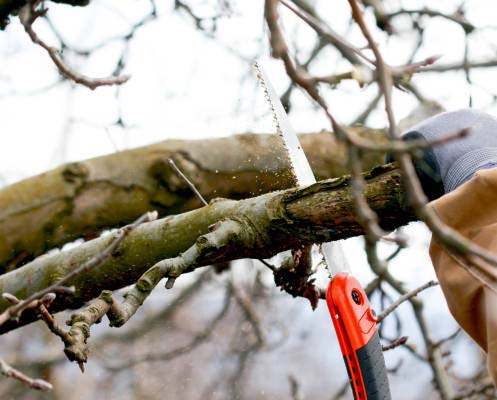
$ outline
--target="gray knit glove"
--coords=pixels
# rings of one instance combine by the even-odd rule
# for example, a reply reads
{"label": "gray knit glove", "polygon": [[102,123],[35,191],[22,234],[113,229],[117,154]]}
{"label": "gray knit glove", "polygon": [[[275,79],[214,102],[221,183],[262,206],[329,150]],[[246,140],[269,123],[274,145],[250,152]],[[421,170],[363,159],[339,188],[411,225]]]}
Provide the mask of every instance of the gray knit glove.
{"label": "gray knit glove", "polygon": [[402,138],[406,140],[423,139],[431,141],[456,133],[466,128],[470,129],[469,134],[463,138],[451,140],[445,143],[423,150],[420,158],[414,160],[416,171],[425,192],[430,200],[437,198],[444,194],[453,190],[471,178],[477,170],[497,167],[497,119],[488,114],[470,109],[465,109],[457,111],[442,113],[426,120],[410,129]]}

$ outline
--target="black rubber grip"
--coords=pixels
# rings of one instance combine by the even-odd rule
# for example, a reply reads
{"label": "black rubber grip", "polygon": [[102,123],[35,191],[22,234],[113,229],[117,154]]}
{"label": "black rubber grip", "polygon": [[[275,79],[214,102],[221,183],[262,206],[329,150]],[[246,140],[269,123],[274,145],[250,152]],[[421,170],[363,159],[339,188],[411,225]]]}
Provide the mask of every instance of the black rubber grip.
{"label": "black rubber grip", "polygon": [[367,400],[391,400],[391,396],[389,386],[386,368],[381,344],[379,338],[378,331],[376,331],[367,344],[363,347],[357,350],[356,353],[365,386],[367,396]]}

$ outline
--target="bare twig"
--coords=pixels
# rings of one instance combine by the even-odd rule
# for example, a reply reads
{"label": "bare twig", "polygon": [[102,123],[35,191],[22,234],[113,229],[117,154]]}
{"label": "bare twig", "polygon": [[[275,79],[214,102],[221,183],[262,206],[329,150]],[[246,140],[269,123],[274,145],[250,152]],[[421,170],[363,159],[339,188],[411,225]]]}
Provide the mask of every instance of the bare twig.
{"label": "bare twig", "polygon": [[291,393],[291,399],[294,400],[303,400],[303,397],[301,393],[300,386],[297,380],[294,375],[289,375],[288,377],[290,385]]}
{"label": "bare twig", "polygon": [[454,62],[456,63],[429,66],[422,69],[418,72],[424,73],[435,72],[441,73],[450,71],[463,70],[466,68],[470,69],[479,68],[489,68],[497,66],[497,59],[491,59],[493,60],[479,61],[477,62],[475,61],[467,63],[463,62]]}
{"label": "bare twig", "polygon": [[[307,10],[300,9],[293,4],[285,0],[279,0],[280,2],[294,13],[308,24],[311,28],[315,30],[318,35],[337,48],[344,57],[353,65],[359,65],[366,61],[371,64],[374,64],[374,61],[367,57],[361,50],[349,43],[330,28],[325,26],[322,20],[318,19],[316,15],[309,14]],[[295,0],[294,3],[298,3]]]}
{"label": "bare twig", "polygon": [[466,19],[461,13],[445,14],[439,11],[424,7],[426,8],[419,9],[413,9],[409,10],[405,9],[401,9],[395,12],[382,16],[382,20],[390,20],[398,16],[403,15],[417,15],[419,16],[424,15],[432,17],[440,17],[456,23],[462,27],[466,33],[471,33],[476,27]]}
{"label": "bare twig", "polygon": [[[301,64],[301,69],[307,70],[312,62],[321,52],[325,48],[327,44],[323,39],[319,36],[315,45],[313,49],[305,62]],[[285,92],[281,96],[281,101],[286,111],[289,112],[291,108],[290,97],[294,88],[296,87],[294,82],[292,80]]]}
{"label": "bare twig", "polygon": [[40,0],[27,2],[22,8],[19,14],[19,17],[24,29],[29,36],[32,42],[43,48],[48,54],[61,74],[67,78],[88,88],[93,90],[100,86],[119,85],[128,81],[130,77],[128,76],[116,76],[100,78],[91,78],[75,71],[65,63],[61,57],[59,52],[56,48],[52,47],[39,38],[33,29],[33,24],[37,18],[46,14],[47,10],[41,6],[40,10],[36,7],[40,4]]}
{"label": "bare twig", "polygon": [[407,336],[403,336],[386,345],[384,345],[382,346],[382,350],[385,351],[391,350],[395,348],[405,344],[407,341],[408,337]]}
{"label": "bare twig", "polygon": [[380,313],[377,317],[377,323],[379,323],[397,308],[404,302],[408,300],[417,295],[428,288],[438,285],[438,282],[434,281],[430,281],[411,291],[406,293],[400,297],[386,309]]}
{"label": "bare twig", "polygon": [[457,328],[454,332],[446,337],[441,339],[434,343],[433,344],[434,347],[439,347],[448,342],[451,341],[457,337],[461,332],[461,328]]}
{"label": "bare twig", "polygon": [[233,294],[238,304],[242,310],[244,314],[246,319],[251,325],[255,334],[257,341],[257,346],[263,346],[265,342],[264,334],[260,325],[261,325],[259,318],[250,300],[242,290],[233,283],[231,283],[232,287]]}
{"label": "bare twig", "polygon": [[375,96],[370,102],[366,108],[353,120],[352,125],[360,124],[364,124],[369,116],[374,110],[377,106],[382,97],[382,93],[379,89]]}
{"label": "bare twig", "polygon": [[157,351],[134,357],[126,361],[122,361],[118,363],[112,362],[105,362],[105,368],[114,371],[123,370],[144,362],[169,361],[192,351],[199,346],[207,341],[215,331],[216,326],[221,322],[228,312],[231,303],[232,291],[232,287],[229,283],[226,288],[226,292],[221,310],[216,315],[203,329],[203,330],[195,335],[190,342],[186,344],[165,352]]}
{"label": "bare twig", "polygon": [[364,195],[365,181],[361,174],[362,167],[360,161],[357,147],[348,145],[348,149],[349,157],[348,157],[352,180],[351,181],[351,194],[353,199],[358,221],[365,229],[365,243],[367,256],[369,264],[382,276],[386,270],[387,264],[378,258],[376,245],[379,239],[387,233],[379,226],[377,214],[369,207]]}
{"label": "bare twig", "polygon": [[208,205],[208,203],[204,198],[202,195],[195,186],[186,176],[176,165],[173,159],[168,159],[169,164],[174,170],[188,185],[192,191],[197,197],[201,202],[204,205]]}
{"label": "bare twig", "polygon": [[43,391],[47,391],[52,390],[52,385],[48,382],[42,379],[34,379],[30,377],[18,370],[14,368],[2,359],[0,357],[0,373],[5,376],[11,378],[18,380],[32,389]]}

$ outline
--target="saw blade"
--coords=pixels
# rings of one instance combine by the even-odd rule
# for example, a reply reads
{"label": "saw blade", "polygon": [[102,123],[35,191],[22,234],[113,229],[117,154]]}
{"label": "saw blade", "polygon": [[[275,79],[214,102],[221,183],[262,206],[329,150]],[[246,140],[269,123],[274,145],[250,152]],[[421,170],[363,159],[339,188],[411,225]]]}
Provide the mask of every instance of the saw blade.
{"label": "saw blade", "polygon": [[283,140],[290,162],[293,173],[299,186],[304,186],[316,183],[316,180],[309,163],[302,148],[297,136],[290,123],[287,115],[276,92],[262,68],[257,63],[253,63],[256,74],[272,112],[273,118],[275,120],[277,132]]}
{"label": "saw blade", "polygon": [[[282,137],[288,157],[290,161],[292,172],[299,186],[307,186],[316,183],[316,179],[299,141],[295,131],[291,125],[286,112],[276,92],[264,71],[258,63],[254,63],[254,69],[255,71],[271,110],[275,121],[278,134]],[[334,275],[339,272],[350,271],[341,243],[337,242],[321,243],[321,251],[331,274]]]}

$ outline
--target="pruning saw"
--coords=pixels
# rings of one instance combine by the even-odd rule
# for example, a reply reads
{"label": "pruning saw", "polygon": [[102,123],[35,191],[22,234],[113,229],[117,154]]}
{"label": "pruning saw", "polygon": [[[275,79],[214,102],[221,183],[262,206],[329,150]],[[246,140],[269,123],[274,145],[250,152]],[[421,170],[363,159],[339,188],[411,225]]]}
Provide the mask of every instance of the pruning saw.
{"label": "pruning saw", "polygon": [[[391,396],[388,381],[386,368],[376,322],[376,316],[370,305],[367,295],[357,279],[352,276],[340,242],[330,242],[321,244],[321,250],[326,264],[331,274],[331,278],[326,294],[326,300],[335,331],[338,339],[347,370],[352,391],[356,400],[390,400]],[[317,182],[297,136],[279,99],[267,76],[257,63],[253,66],[267,98],[276,123],[277,133],[282,137],[288,156],[296,183],[300,186],[308,186]]]}

